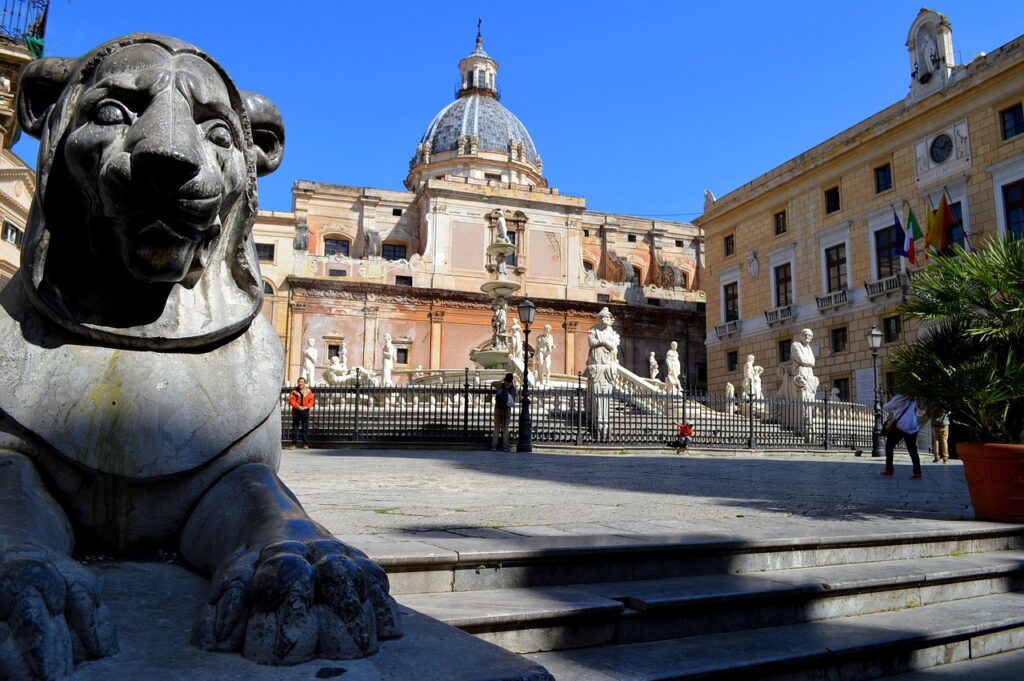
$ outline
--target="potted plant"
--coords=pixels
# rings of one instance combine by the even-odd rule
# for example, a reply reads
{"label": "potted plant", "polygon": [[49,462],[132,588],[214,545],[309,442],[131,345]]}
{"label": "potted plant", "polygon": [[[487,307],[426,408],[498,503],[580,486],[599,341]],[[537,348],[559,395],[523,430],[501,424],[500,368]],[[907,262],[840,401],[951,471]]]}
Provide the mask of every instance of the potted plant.
{"label": "potted plant", "polygon": [[903,316],[923,322],[918,342],[896,348],[889,358],[900,391],[918,399],[930,418],[947,411],[952,422],[960,426],[964,441],[956,447],[962,461],[976,517],[987,520],[1024,522],[1024,239],[1004,238],[990,240],[984,247],[970,253],[956,245],[950,255],[934,257],[933,264],[913,275],[906,300],[898,309]]}

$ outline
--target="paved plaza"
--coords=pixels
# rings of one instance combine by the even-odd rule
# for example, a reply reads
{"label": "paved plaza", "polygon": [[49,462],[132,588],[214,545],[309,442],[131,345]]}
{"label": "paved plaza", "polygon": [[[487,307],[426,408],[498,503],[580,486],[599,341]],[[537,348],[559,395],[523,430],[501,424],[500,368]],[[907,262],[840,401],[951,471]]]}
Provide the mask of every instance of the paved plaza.
{"label": "paved plaza", "polygon": [[343,539],[377,556],[385,553],[381,544],[391,544],[391,551],[408,542],[442,545],[461,538],[510,539],[565,536],[619,536],[697,532],[717,532],[754,537],[850,533],[907,531],[950,520],[971,520],[973,514],[960,462],[924,465],[924,480],[912,480],[908,457],[898,456],[894,479],[879,478],[883,459],[860,458],[845,450],[824,454],[707,455],[618,450],[613,453],[550,451],[525,454],[478,451],[314,449],[284,451],[281,475],[312,515]]}

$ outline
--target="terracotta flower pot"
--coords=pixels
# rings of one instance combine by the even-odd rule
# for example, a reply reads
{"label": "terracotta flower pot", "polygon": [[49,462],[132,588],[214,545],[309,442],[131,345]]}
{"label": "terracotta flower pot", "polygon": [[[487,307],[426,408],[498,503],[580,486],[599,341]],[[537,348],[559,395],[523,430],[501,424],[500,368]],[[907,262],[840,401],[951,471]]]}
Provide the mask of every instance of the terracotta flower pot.
{"label": "terracotta flower pot", "polygon": [[1000,444],[959,443],[957,447],[957,452],[964,465],[966,479],[977,519],[1004,522],[1024,522],[1024,445]]}

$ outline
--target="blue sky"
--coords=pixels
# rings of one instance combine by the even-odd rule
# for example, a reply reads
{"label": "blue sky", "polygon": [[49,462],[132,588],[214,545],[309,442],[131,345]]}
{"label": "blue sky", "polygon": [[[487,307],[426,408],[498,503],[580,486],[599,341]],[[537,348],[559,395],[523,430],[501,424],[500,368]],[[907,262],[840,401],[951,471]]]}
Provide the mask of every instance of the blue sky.
{"label": "blue sky", "polygon": [[[167,33],[196,43],[221,61],[242,88],[259,91],[273,99],[284,113],[287,130],[286,159],[276,174],[260,180],[261,208],[290,210],[292,184],[298,179],[400,190],[416,144],[433,115],[453,98],[458,60],[473,49],[477,18],[482,16],[486,51],[498,61],[502,102],[527,125],[543,158],[546,178],[564,193],[585,196],[590,209],[686,220],[701,213],[704,187],[722,195],[905,96],[910,78],[905,35],[922,4],[900,0],[863,0],[856,2],[562,2],[366,2],[194,1],[52,0],[46,47],[48,56],[75,56],[109,38],[136,30]],[[991,51],[1024,33],[1024,1],[938,2],[930,7],[950,16],[958,61],[968,61],[979,51]],[[14,149],[34,167],[36,144],[24,138]]]}

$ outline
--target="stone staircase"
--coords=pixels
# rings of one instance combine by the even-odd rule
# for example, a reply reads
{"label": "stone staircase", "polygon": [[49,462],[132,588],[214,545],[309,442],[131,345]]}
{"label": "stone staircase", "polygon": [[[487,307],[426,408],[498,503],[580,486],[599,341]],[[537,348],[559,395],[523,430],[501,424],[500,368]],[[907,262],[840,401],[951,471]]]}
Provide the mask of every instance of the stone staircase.
{"label": "stone staircase", "polygon": [[780,530],[759,538],[716,535],[605,535],[487,539],[463,538],[433,544],[411,543],[407,549],[370,553],[388,570],[398,602],[539,662],[559,680],[734,678],[751,679],[868,679],[946,665],[951,679],[959,669],[1010,669],[1024,647],[1024,526],[974,522],[914,523],[905,531],[896,519],[888,531],[822,529],[829,537]]}

